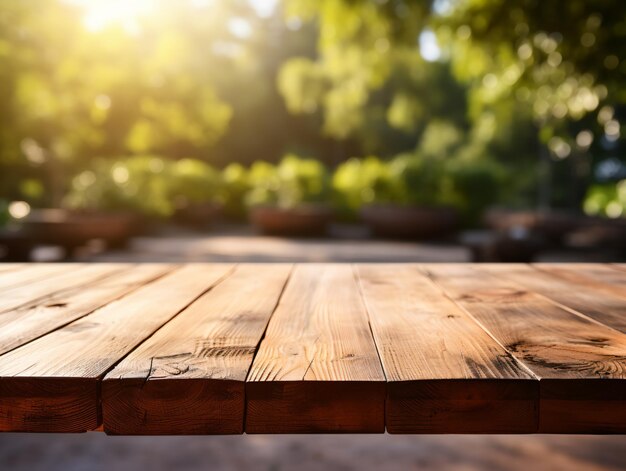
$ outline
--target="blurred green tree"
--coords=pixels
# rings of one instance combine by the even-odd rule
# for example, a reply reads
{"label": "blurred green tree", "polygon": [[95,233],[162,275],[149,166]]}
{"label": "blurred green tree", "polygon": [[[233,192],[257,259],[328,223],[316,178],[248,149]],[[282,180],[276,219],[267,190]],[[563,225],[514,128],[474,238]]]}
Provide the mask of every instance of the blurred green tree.
{"label": "blurred green tree", "polygon": [[[402,130],[419,141],[428,122],[437,117],[452,121],[468,130],[466,152],[490,155],[507,164],[515,178],[509,199],[527,203],[535,197],[530,191],[539,178],[545,181],[538,198],[562,203],[569,188],[549,188],[564,180],[550,177],[567,175],[574,179],[589,179],[589,172],[581,171],[580,156],[589,149],[589,142],[618,134],[613,116],[608,117],[614,105],[626,102],[626,4],[618,0],[551,2],[532,0],[435,0],[428,2],[401,0],[373,2],[362,0],[287,0],[287,15],[316,23],[319,29],[318,56],[312,59],[294,59],[284,66],[280,87],[291,110],[302,113],[323,112],[325,132],[336,137],[359,136],[367,150],[384,155],[395,153],[394,140],[381,139],[390,128]],[[465,96],[461,86],[442,72],[448,69],[468,89]],[[375,130],[367,126],[374,118],[386,117]],[[382,103],[376,101],[387,87],[390,93]],[[409,71],[407,84],[397,78],[404,75],[403,69]],[[438,107],[437,94],[443,95],[443,103]],[[537,155],[543,155],[543,164],[537,165]],[[578,205],[581,198],[575,199],[570,204]]]}

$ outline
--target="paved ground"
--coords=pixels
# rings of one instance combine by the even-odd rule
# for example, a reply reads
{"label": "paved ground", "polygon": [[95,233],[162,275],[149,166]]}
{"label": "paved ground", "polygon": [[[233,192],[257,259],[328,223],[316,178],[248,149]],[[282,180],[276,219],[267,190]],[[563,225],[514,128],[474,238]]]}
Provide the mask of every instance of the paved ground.
{"label": "paved ground", "polygon": [[389,243],[378,241],[359,241],[293,240],[271,237],[227,235],[201,236],[188,235],[165,238],[137,238],[132,242],[130,251],[113,251],[105,252],[94,257],[97,261],[126,261],[199,262],[203,261],[224,262],[366,262],[458,262],[468,261],[468,253],[460,246],[437,246],[429,244]]}
{"label": "paved ground", "polygon": [[[317,469],[358,470],[441,470],[464,471],[532,470],[602,471],[626,469],[626,437],[580,436],[423,436],[358,435],[329,436],[321,435],[276,436],[192,437],[108,437],[99,432],[79,435],[0,434],[0,470],[22,471],[123,470],[192,470],[203,469],[226,470],[312,470]],[[293,240],[260,236],[235,228],[222,228],[207,234],[169,229],[158,236],[135,238],[127,250],[83,253],[80,259],[95,261],[219,261],[230,262],[241,261],[264,262],[276,261],[325,262],[461,262],[469,260],[468,252],[460,245],[375,241],[367,239],[358,231],[344,230],[336,240]],[[544,254],[543,260],[581,260],[577,254]]]}
{"label": "paved ground", "polygon": [[[98,250],[97,246],[92,250],[84,250],[77,258],[82,261],[176,262],[370,262],[470,262],[469,250],[453,240],[443,243],[378,240],[369,238],[367,232],[358,227],[342,226],[334,228],[334,237],[322,239],[294,239],[264,236],[255,233],[245,226],[222,226],[208,232],[198,232],[172,227],[161,229],[157,234],[133,238],[126,250]],[[598,250],[591,252],[563,250],[542,252],[535,261],[560,262],[592,261],[603,262],[616,261],[615,254],[609,251]],[[58,249],[39,250],[39,260],[53,260],[59,257]]]}
{"label": "paved ground", "polygon": [[485,470],[546,471],[550,470],[579,471],[626,470],[625,437],[551,436],[474,436],[326,435],[273,436],[179,437],[108,437],[100,433],[92,432],[79,435],[64,435],[10,434],[0,435],[0,469],[15,471],[64,470],[123,471],[127,470],[178,471],[207,469],[216,470],[347,470],[431,470],[474,471]]}

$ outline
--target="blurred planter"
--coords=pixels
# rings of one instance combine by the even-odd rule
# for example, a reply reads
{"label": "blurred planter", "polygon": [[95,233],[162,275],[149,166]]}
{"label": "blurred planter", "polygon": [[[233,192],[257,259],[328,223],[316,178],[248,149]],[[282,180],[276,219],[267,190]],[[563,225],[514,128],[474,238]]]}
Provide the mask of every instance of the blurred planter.
{"label": "blurred planter", "polygon": [[445,236],[452,233],[458,228],[460,221],[458,212],[454,208],[445,206],[416,206],[375,205],[362,208],[360,217],[370,229],[374,235],[386,238],[415,239],[428,239]]}
{"label": "blurred planter", "polygon": [[508,233],[513,230],[518,230],[522,229],[531,233],[537,234],[544,238],[547,242],[554,244],[561,244],[565,236],[581,225],[583,219],[580,215],[566,211],[550,210],[543,211],[533,210],[521,210],[491,209],[485,213],[485,224],[490,228],[499,232]]}
{"label": "blurred planter", "polygon": [[530,233],[523,229],[518,229],[509,233],[489,231],[468,231],[461,235],[461,243],[470,250],[472,257],[472,262],[524,263],[529,263],[533,261],[537,254],[541,252],[545,247],[545,243],[540,236]]}
{"label": "blurred planter", "polygon": [[598,217],[584,217],[579,227],[567,236],[566,241],[567,245],[574,248],[585,248],[595,249],[599,248],[616,249],[626,252],[626,219],[622,218],[614,219],[610,219]]}
{"label": "blurred planter", "polygon": [[332,209],[324,205],[302,205],[292,208],[281,208],[273,206],[261,206],[253,207],[249,213],[251,223],[263,233],[270,235],[279,235],[305,237],[320,236],[325,235],[332,220],[334,215]]}
{"label": "blurred planter", "polygon": [[34,242],[30,236],[25,232],[23,228],[11,226],[13,227],[0,227],[0,260],[4,262],[20,262],[29,261],[31,252],[34,246]]}
{"label": "blurred planter", "polygon": [[198,229],[205,229],[210,227],[220,215],[221,211],[221,207],[217,203],[211,202],[204,203],[190,203],[177,207],[174,213],[174,220],[179,224]]}
{"label": "blurred planter", "polygon": [[104,240],[108,247],[122,247],[126,245],[130,237],[137,231],[140,224],[132,214],[124,213],[107,213],[80,211],[71,211],[60,209],[39,209],[31,212],[21,223],[24,230],[30,237],[39,243],[62,246],[69,252],[91,240],[98,239]]}

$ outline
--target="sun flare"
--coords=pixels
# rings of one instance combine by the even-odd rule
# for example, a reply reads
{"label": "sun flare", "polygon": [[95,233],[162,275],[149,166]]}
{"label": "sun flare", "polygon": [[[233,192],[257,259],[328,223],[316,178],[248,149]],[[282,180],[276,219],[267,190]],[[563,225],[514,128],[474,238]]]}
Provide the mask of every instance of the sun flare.
{"label": "sun flare", "polygon": [[76,5],[84,10],[83,23],[87,30],[93,32],[97,32],[102,30],[111,25],[118,25],[130,32],[138,32],[139,28],[139,19],[153,12],[155,8],[155,0],[150,0],[67,0],[67,2]]}

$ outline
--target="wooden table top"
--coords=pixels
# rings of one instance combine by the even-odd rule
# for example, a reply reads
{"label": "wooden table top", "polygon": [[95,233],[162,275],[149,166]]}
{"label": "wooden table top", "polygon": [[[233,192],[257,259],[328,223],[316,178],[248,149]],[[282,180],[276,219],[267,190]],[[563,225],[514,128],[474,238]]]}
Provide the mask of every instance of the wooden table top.
{"label": "wooden table top", "polygon": [[0,264],[0,431],[75,432],[101,429],[110,434],[222,434],[259,433],[518,433],[626,433],[626,264],[553,264],[519,265],[421,264]]}

